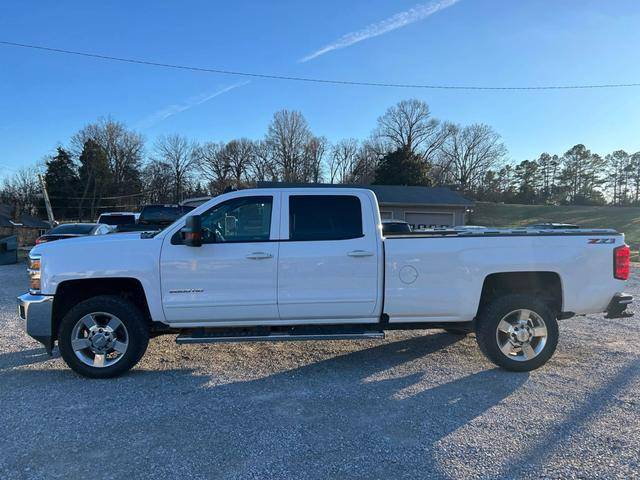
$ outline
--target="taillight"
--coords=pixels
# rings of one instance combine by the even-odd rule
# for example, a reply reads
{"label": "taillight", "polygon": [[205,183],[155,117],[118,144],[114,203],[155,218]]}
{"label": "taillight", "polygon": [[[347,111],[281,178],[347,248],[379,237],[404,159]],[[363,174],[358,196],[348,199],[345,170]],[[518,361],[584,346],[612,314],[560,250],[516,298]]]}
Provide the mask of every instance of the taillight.
{"label": "taillight", "polygon": [[47,241],[46,239],[42,238],[37,238],[35,242],[36,245],[38,245],[42,243],[46,243]]}
{"label": "taillight", "polygon": [[614,278],[621,280],[627,280],[629,276],[630,270],[630,249],[628,245],[623,245],[614,249]]}

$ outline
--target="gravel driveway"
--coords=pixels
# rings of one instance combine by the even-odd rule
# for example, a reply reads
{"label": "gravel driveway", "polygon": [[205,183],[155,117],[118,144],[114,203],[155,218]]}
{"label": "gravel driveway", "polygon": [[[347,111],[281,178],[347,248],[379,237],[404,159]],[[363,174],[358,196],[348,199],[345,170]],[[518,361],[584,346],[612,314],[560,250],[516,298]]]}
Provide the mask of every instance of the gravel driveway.
{"label": "gravel driveway", "polygon": [[[640,325],[638,319],[608,320],[599,315],[562,321],[559,350],[547,366],[525,375],[498,370],[481,356],[473,337],[462,338],[435,331],[394,332],[385,341],[230,344],[177,346],[172,336],[154,339],[138,368],[122,378],[100,381],[83,379],[68,370],[57,354],[49,358],[39,344],[28,337],[15,313],[15,297],[26,290],[25,265],[0,266],[0,478],[168,478],[293,478],[297,479],[374,478],[640,478]],[[636,270],[628,291],[640,298],[640,284]]]}

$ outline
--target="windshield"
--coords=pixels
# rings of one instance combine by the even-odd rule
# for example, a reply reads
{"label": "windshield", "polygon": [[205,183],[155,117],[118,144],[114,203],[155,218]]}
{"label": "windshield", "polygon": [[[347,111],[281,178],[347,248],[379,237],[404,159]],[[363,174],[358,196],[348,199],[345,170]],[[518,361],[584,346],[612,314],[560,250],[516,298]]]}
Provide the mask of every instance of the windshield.
{"label": "windshield", "polygon": [[135,216],[131,214],[132,215],[101,215],[99,218],[98,223],[101,223],[109,225],[118,225],[135,224]]}
{"label": "windshield", "polygon": [[68,234],[87,235],[95,228],[96,224],[63,224],[54,228],[46,233],[49,234],[64,235]]}

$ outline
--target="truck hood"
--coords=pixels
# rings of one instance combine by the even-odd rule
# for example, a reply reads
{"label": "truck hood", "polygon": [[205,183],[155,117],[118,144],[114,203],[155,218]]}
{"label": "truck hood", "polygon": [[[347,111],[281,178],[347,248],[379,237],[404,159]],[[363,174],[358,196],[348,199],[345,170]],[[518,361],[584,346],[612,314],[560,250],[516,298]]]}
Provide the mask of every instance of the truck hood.
{"label": "truck hood", "polygon": [[41,279],[42,293],[54,295],[60,283],[71,280],[106,278],[135,278],[144,283],[143,279],[157,278],[162,241],[162,237],[141,238],[140,232],[128,234],[113,234],[75,238],[40,244],[32,249],[31,254],[41,254]]}
{"label": "truck hood", "polygon": [[140,232],[130,233],[88,236],[82,236],[67,238],[61,241],[40,244],[34,247],[30,253],[43,255],[56,252],[69,252],[77,249],[94,248],[99,248],[102,246],[116,243],[124,247],[123,243],[132,244],[142,240],[140,236]]}

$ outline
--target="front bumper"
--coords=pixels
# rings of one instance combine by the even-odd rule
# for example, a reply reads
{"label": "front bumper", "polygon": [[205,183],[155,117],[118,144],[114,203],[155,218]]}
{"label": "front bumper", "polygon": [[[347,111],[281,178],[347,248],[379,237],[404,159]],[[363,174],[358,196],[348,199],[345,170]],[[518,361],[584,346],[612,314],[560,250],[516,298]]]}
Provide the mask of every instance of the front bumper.
{"label": "front bumper", "polygon": [[607,308],[605,318],[624,318],[633,316],[634,312],[627,310],[628,306],[633,302],[633,297],[629,294],[624,293],[620,293],[615,295],[610,302]]}
{"label": "front bumper", "polygon": [[48,353],[51,354],[53,347],[52,316],[53,301],[54,297],[45,295],[34,295],[27,293],[17,298],[18,306],[18,313],[21,319],[26,320],[26,331],[30,336],[44,345]]}

